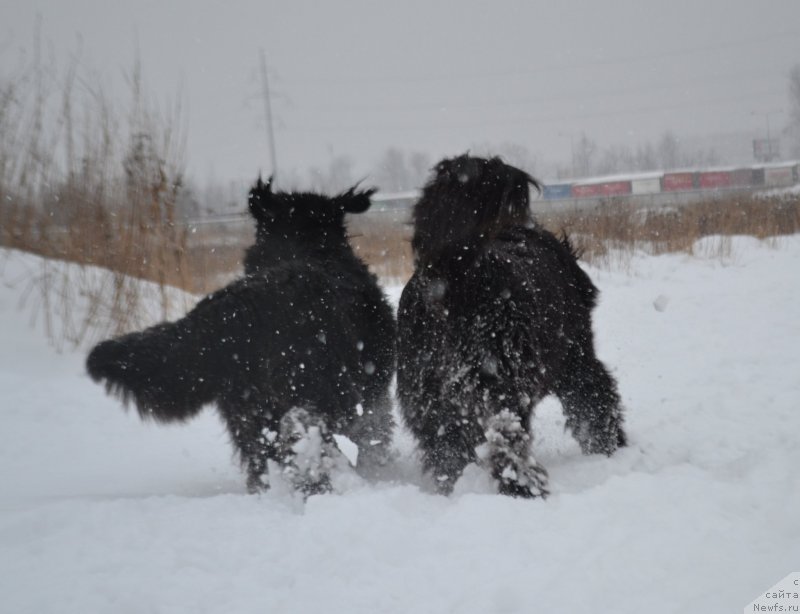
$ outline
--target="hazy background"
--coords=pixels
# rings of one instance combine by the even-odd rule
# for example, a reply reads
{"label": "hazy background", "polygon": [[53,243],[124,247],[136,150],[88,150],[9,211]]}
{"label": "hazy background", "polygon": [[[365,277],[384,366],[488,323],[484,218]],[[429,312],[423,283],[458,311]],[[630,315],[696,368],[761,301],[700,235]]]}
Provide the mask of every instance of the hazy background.
{"label": "hazy background", "polygon": [[721,163],[752,161],[751,138],[765,136],[767,121],[775,137],[788,122],[788,73],[800,59],[800,1],[796,0],[668,0],[642,0],[530,2],[433,1],[371,2],[358,0],[277,2],[30,0],[3,0],[0,10],[0,76],[30,60],[39,15],[42,49],[47,57],[64,64],[77,55],[81,71],[104,83],[112,91],[123,91],[136,55],[141,59],[146,91],[161,104],[182,99],[187,138],[187,170],[200,182],[250,181],[259,170],[270,172],[259,51],[264,50],[271,82],[279,168],[285,177],[301,178],[311,167],[326,168],[338,158],[350,175],[377,181],[389,147],[417,153],[420,165],[467,149],[517,151],[545,179],[566,172],[573,163],[576,145],[584,135],[599,148],[636,147],[670,132],[686,147],[713,149]]}

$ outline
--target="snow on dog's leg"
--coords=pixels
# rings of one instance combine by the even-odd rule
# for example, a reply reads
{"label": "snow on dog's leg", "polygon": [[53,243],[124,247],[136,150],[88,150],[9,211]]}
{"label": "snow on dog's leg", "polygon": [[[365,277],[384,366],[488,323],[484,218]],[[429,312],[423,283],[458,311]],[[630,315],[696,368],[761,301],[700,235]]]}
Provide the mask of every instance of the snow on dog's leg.
{"label": "snow on dog's leg", "polygon": [[302,408],[294,407],[281,420],[279,437],[281,470],[283,477],[291,484],[293,488],[307,496],[332,491],[331,471],[340,464],[341,453],[338,449],[323,419]]}
{"label": "snow on dog's leg", "polygon": [[326,435],[323,420],[313,417],[306,409],[294,407],[285,414],[280,423],[280,437],[282,472],[284,477],[290,482],[295,489],[307,495],[330,491],[331,487],[328,472],[330,467],[323,453],[323,436]]}
{"label": "snow on dog's leg", "polygon": [[507,409],[503,409],[487,421],[485,427],[486,443],[478,447],[477,453],[482,462],[487,465],[493,477],[497,480],[500,494],[526,498],[547,496],[547,472],[535,459],[531,452],[531,437],[519,416]]}

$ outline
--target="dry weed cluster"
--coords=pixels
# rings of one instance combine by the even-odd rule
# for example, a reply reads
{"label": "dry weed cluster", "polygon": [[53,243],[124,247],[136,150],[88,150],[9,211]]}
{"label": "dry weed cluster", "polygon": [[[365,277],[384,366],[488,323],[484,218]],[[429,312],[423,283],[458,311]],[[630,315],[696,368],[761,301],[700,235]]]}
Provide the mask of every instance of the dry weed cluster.
{"label": "dry weed cluster", "polygon": [[790,194],[765,198],[745,193],[733,193],[727,195],[723,194],[698,202],[671,207],[641,208],[623,201],[609,201],[590,211],[556,215],[538,215],[540,221],[553,232],[566,232],[582,253],[584,260],[598,267],[624,267],[637,251],[656,255],[679,252],[693,254],[702,238],[715,237],[712,246],[706,243],[704,256],[726,257],[730,255],[731,236],[744,235],[765,239],[800,232],[800,194]]}
{"label": "dry weed cluster", "polygon": [[[50,66],[43,66],[37,55],[34,64],[0,82],[0,247],[24,250],[45,257],[40,271],[32,271],[27,279],[12,280],[25,286],[26,307],[42,314],[49,335],[56,345],[77,344],[90,337],[119,333],[139,325],[142,313],[157,306],[164,317],[170,312],[175,295],[170,286],[187,287],[187,229],[176,217],[176,204],[182,188],[183,135],[180,130],[179,106],[162,115],[144,99],[139,68],[135,65],[130,80],[130,109],[123,115],[116,113],[103,91],[78,78],[76,63],[68,67],[63,78]],[[66,275],[63,261],[100,267],[109,273],[101,275],[88,269]],[[156,281],[147,292],[135,278]]]}

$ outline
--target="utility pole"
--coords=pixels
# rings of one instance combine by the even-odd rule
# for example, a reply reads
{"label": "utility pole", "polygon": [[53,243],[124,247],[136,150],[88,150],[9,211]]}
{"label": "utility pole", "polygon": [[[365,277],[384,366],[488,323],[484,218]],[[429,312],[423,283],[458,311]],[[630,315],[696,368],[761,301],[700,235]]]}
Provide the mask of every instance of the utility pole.
{"label": "utility pole", "polygon": [[278,168],[273,125],[269,84],[264,51],[260,48],[260,61],[266,119],[268,144],[271,158],[272,170],[271,176],[274,183],[277,180]]}
{"label": "utility pole", "polygon": [[776,109],[778,110],[762,111],[751,111],[751,115],[756,116],[764,116],[766,125],[766,151],[764,155],[765,161],[769,162],[779,157],[779,147],[773,147],[773,141],[771,136],[770,121],[770,115],[775,115],[783,113],[783,109]]}
{"label": "utility pole", "polygon": [[574,136],[572,133],[560,132],[557,134],[562,137],[568,137],[570,140],[571,166],[571,174],[573,179],[575,178],[576,172],[575,150],[574,141]]}

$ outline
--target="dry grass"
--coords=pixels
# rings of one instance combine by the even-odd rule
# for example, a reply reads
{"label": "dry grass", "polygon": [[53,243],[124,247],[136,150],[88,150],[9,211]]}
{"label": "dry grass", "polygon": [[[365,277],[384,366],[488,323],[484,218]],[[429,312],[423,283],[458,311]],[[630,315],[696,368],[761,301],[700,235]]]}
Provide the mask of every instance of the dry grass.
{"label": "dry grass", "polygon": [[412,229],[403,217],[381,212],[353,217],[349,222],[350,241],[355,251],[379,277],[398,283],[406,281],[413,270],[413,257],[410,245]]}
{"label": "dry grass", "polygon": [[[800,195],[764,198],[739,194],[681,206],[646,209],[620,201],[609,201],[593,209],[578,213],[538,213],[536,219],[555,234],[567,233],[582,254],[582,259],[595,266],[615,269],[626,268],[636,252],[656,254],[681,252],[692,254],[698,249],[704,249],[702,256],[724,258],[731,255],[731,236],[748,235],[764,240],[779,236],[800,232]],[[413,259],[409,244],[411,229],[403,219],[383,214],[368,214],[351,223],[352,241],[357,251],[380,277],[400,282],[406,281],[413,271]],[[705,237],[714,237],[714,241],[699,242]]]}
{"label": "dry grass", "polygon": [[716,237],[713,243],[703,242],[704,256],[730,257],[731,242],[730,238],[737,235],[745,235],[763,239],[800,232],[800,196],[762,198],[738,194],[680,206],[644,209],[620,202],[608,202],[591,211],[564,215],[540,216],[540,221],[552,231],[567,233],[582,253],[584,260],[596,266],[615,267],[626,264],[637,251],[655,254],[683,252],[693,254],[704,237]]}
{"label": "dry grass", "polygon": [[[79,344],[100,336],[117,334],[138,327],[140,316],[156,302],[163,317],[170,312],[175,294],[170,287],[189,287],[187,259],[187,229],[176,216],[176,203],[182,187],[182,141],[179,106],[162,115],[144,100],[138,65],[130,78],[132,112],[118,117],[100,89],[84,86],[77,90],[76,65],[69,65],[62,79],[56,76],[53,68],[36,65],[0,85],[0,246],[27,251],[43,256],[41,270],[18,282],[26,284],[27,308],[41,313],[49,336],[56,346]],[[106,276],[56,265],[60,260],[109,270]],[[137,279],[156,281],[157,296],[147,296]]]}
{"label": "dry grass", "polygon": [[[163,215],[162,199],[170,199],[158,189],[133,213],[109,215],[105,209],[85,210],[58,227],[26,208],[15,211],[13,224],[3,225],[2,244],[39,253],[50,258],[100,266],[112,271],[99,286],[92,275],[76,284],[59,275],[58,268],[44,266],[36,281],[46,323],[56,319],[61,325],[48,328],[62,331],[61,340],[76,344],[91,334],[114,334],[138,327],[144,302],[158,300],[163,315],[170,311],[172,297],[167,288],[171,285],[200,295],[219,288],[241,272],[242,251],[253,242],[253,229],[248,220],[223,226],[205,225],[193,229]],[[730,258],[733,235],[748,235],[764,240],[800,232],[800,196],[764,198],[738,196],[670,208],[644,209],[618,202],[609,202],[588,212],[564,214],[538,214],[539,222],[557,234],[566,232],[582,253],[584,261],[603,268],[625,270],[636,253],[662,254],[680,252],[718,258]],[[356,252],[387,283],[404,283],[414,270],[410,244],[411,227],[401,216],[377,213],[351,217],[349,224],[350,239]],[[87,320],[70,323],[70,306],[90,296]],[[142,296],[142,286],[131,279],[137,278],[158,282],[156,296]],[[710,236],[713,241],[699,241]]]}

